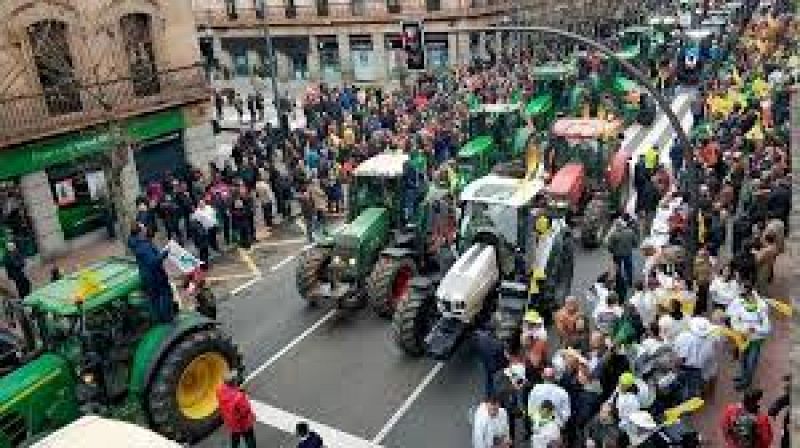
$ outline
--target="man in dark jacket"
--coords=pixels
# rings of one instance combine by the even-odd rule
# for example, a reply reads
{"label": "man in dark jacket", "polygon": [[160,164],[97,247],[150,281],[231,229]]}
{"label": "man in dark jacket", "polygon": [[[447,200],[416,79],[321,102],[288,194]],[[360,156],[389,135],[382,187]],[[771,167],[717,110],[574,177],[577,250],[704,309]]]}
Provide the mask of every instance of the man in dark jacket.
{"label": "man in dark jacket", "polygon": [[7,250],[6,256],[3,262],[5,268],[8,276],[14,283],[17,290],[18,296],[21,299],[25,298],[31,291],[31,283],[25,272],[25,267],[26,261],[24,256],[14,242],[8,242],[6,246]]}
{"label": "man in dark jacket", "polygon": [[168,253],[157,248],[150,239],[151,235],[147,236],[143,235],[145,230],[140,224],[134,224],[131,231],[131,235],[128,240],[128,246],[135,257],[142,283],[145,287],[150,299],[155,320],[161,323],[171,323],[174,317],[174,307],[172,291],[168,276],[162,264]]}

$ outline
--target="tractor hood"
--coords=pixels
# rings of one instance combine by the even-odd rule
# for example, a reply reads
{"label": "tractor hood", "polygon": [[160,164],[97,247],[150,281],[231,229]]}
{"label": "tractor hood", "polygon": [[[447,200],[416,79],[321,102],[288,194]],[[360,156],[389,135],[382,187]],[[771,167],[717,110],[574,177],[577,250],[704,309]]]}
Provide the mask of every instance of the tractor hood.
{"label": "tractor hood", "polygon": [[0,379],[0,421],[4,422],[0,429],[0,442],[5,436],[14,440],[15,432],[21,430],[31,434],[37,434],[65,424],[77,417],[78,409],[74,393],[75,387],[74,380],[75,376],[68,362],[61,357],[51,354],[44,354],[13,371]]}
{"label": "tractor hood", "polygon": [[459,158],[472,158],[489,151],[493,144],[492,136],[484,135],[483,136],[479,136],[470,140],[459,150],[458,155]]}
{"label": "tractor hood", "polygon": [[389,211],[385,208],[373,207],[364,210],[351,222],[343,226],[334,237],[336,247],[349,250],[355,250],[367,243],[372,244],[374,240],[383,240],[389,225],[390,216]]}
{"label": "tractor hood", "polygon": [[545,95],[540,95],[534,98],[529,102],[525,108],[524,113],[525,118],[528,118],[532,116],[537,116],[547,111],[552,107],[553,103],[553,96],[550,94],[543,94]]}
{"label": "tractor hood", "polygon": [[476,243],[460,256],[444,276],[436,292],[440,310],[445,317],[452,317],[470,323],[483,306],[484,300],[497,283],[499,278],[499,271],[495,249],[492,245]]}

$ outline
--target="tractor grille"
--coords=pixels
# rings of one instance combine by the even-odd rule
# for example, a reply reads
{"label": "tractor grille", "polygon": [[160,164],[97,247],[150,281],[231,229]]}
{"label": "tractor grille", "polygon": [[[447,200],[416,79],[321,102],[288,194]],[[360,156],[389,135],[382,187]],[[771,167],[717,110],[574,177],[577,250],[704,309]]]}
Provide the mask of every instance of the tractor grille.
{"label": "tractor grille", "polygon": [[12,412],[0,416],[0,432],[4,434],[10,442],[12,448],[21,447],[27,435],[27,426],[25,420],[19,413]]}

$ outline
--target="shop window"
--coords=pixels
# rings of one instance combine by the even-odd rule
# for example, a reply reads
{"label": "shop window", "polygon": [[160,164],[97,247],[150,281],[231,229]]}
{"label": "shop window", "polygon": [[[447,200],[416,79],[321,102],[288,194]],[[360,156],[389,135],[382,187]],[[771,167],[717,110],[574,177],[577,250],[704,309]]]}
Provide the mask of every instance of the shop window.
{"label": "shop window", "polygon": [[14,242],[24,255],[30,256],[36,253],[36,242],[31,219],[27,213],[18,179],[0,180],[0,259],[5,256],[7,242]]}
{"label": "shop window", "polygon": [[107,186],[101,162],[95,158],[89,158],[48,168],[47,172],[54,200],[58,208],[58,217],[65,239],[72,239],[81,236],[105,226],[107,217],[108,203]]}
{"label": "shop window", "polygon": [[28,27],[28,37],[35,66],[47,109],[50,115],[59,115],[81,111],[82,107],[79,84],[75,76],[74,67],[67,35],[67,25],[63,22],[52,20],[46,20],[35,23]]}
{"label": "shop window", "polygon": [[156,65],[151,28],[151,19],[149,15],[137,13],[124,16],[120,21],[134,94],[138,97],[157,95],[160,91],[160,85]]}
{"label": "shop window", "polygon": [[402,12],[402,8],[400,0],[387,0],[386,6],[389,13],[394,14],[398,14]]}

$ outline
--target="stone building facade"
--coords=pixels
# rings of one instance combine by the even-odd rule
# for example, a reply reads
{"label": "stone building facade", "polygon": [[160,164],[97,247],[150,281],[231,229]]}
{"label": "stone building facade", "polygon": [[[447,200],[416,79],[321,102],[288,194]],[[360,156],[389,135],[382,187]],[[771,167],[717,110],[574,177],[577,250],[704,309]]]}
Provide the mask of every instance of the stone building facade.
{"label": "stone building facade", "polygon": [[210,95],[202,65],[190,0],[63,0],[56,2],[29,0],[5,0],[0,3],[0,244],[13,240],[29,254],[55,255],[74,249],[103,234],[109,213],[103,155],[121,144],[129,148],[123,179],[126,201],[131,204],[149,180],[164,173],[186,169],[188,164],[205,168],[216,151],[208,114]]}

